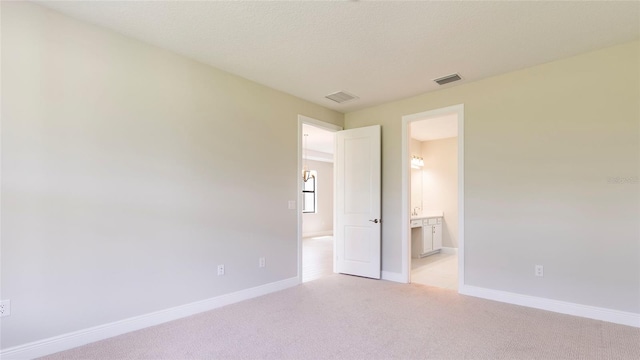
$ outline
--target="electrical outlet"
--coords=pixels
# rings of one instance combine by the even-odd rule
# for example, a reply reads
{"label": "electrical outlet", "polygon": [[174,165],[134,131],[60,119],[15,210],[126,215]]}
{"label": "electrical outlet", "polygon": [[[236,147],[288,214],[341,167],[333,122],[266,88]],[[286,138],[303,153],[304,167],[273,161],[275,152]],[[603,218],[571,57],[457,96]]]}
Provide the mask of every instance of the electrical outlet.
{"label": "electrical outlet", "polygon": [[226,274],[225,273],[225,268],[223,264],[219,265],[218,264],[217,270],[217,274],[218,276]]}
{"label": "electrical outlet", "polygon": [[266,261],[265,257],[260,257],[259,260],[259,267],[262,268],[266,267]]}
{"label": "electrical outlet", "polygon": [[541,265],[535,265],[535,276],[539,277],[543,277],[543,266]]}
{"label": "electrical outlet", "polygon": [[10,300],[3,300],[1,301],[0,302],[0,317],[2,317],[9,316],[11,313]]}

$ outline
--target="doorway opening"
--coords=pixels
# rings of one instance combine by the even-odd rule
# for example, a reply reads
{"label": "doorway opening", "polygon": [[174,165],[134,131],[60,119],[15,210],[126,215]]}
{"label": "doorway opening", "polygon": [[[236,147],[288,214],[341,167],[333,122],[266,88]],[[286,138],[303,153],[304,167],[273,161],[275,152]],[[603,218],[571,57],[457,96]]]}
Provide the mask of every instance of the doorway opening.
{"label": "doorway opening", "polygon": [[463,162],[464,148],[463,125],[464,121],[463,104],[425,112],[403,117],[403,219],[408,226],[403,228],[404,242],[403,274],[407,281],[428,285],[459,290],[464,282],[464,267],[463,232],[464,226]]}
{"label": "doorway opening", "polygon": [[299,176],[298,185],[299,202],[298,221],[299,257],[298,274],[301,282],[311,281],[334,273],[335,246],[334,241],[334,154],[335,132],[342,129],[338,126],[299,115],[298,137],[299,141]]}

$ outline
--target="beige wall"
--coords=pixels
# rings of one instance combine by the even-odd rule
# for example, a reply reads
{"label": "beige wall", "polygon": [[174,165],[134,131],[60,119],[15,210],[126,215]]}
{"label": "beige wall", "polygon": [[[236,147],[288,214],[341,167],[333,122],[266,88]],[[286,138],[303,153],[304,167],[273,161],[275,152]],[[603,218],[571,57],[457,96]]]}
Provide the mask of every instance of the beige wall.
{"label": "beige wall", "polygon": [[458,248],[458,179],[457,175],[458,171],[458,145],[457,138],[447,138],[436,140],[421,142],[421,154],[424,159],[425,165],[422,170],[422,182],[423,202],[424,212],[441,211],[444,213],[442,232],[443,247],[447,247]]}
{"label": "beige wall", "polygon": [[[287,208],[288,200],[298,199],[297,128],[299,114],[342,126],[343,115],[160,49],[23,2],[2,2],[1,34],[2,56],[2,130],[1,299],[11,299],[12,315],[2,319],[1,344],[5,348],[225,294],[297,276],[297,212]],[[216,264],[226,264],[226,275],[216,277]],[[267,269],[257,268],[259,256],[266,256]]]}
{"label": "beige wall", "polygon": [[308,160],[306,162],[311,170],[316,170],[318,175],[317,182],[317,213],[303,213],[302,220],[302,228],[303,236],[309,236],[325,234],[333,234],[333,183],[334,179],[333,174],[333,163]]}
{"label": "beige wall", "polygon": [[[345,121],[346,129],[377,124],[382,125],[383,198],[382,267],[387,272],[401,272],[402,255],[401,216],[401,160],[401,132],[402,116],[459,104],[465,105],[464,141],[465,219],[465,280],[469,285],[631,312],[640,313],[640,243],[639,214],[640,192],[638,181],[640,157],[639,125],[640,121],[640,45],[637,41],[549,63],[346,114]],[[545,266],[545,278],[534,277],[534,264]],[[626,183],[619,183],[616,178],[630,178]]]}

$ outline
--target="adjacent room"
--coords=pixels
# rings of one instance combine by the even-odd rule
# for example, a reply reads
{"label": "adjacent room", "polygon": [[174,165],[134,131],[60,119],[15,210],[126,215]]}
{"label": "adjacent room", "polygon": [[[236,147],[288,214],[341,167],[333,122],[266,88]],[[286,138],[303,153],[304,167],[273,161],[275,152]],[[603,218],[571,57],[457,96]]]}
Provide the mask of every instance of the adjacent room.
{"label": "adjacent room", "polygon": [[459,194],[458,167],[458,117],[456,113],[410,122],[410,138],[409,151],[411,155],[410,197],[411,207],[411,282],[457,290],[458,286],[458,198]]}
{"label": "adjacent room", "polygon": [[640,351],[640,1],[504,1],[0,1],[0,357],[4,359],[512,359],[639,359]]}
{"label": "adjacent room", "polygon": [[334,172],[333,165],[334,143],[334,132],[303,123],[302,130],[302,161],[303,165],[302,180],[302,262],[303,266],[302,275],[302,282],[314,280],[333,273],[334,243],[333,238],[334,196]]}

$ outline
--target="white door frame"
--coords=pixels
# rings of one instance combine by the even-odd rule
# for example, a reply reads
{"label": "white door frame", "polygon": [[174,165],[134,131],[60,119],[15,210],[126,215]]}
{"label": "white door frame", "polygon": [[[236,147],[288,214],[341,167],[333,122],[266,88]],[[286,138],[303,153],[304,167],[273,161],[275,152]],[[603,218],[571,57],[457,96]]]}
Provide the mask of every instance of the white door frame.
{"label": "white door frame", "polygon": [[401,216],[403,225],[401,228],[403,241],[402,246],[402,277],[406,283],[411,283],[411,239],[410,216],[410,160],[409,147],[410,143],[409,134],[409,123],[412,122],[454,113],[457,114],[458,120],[458,237],[458,290],[463,289],[464,285],[464,212],[464,104],[460,104],[419,113],[402,116],[402,157],[401,161],[402,175],[402,212]]}
{"label": "white door frame", "polygon": [[[322,121],[302,115],[298,115],[298,129],[297,133],[298,153],[298,170],[296,174],[297,178],[297,204],[296,208],[297,216],[297,233],[298,253],[297,272],[298,282],[302,284],[302,201],[302,184],[299,178],[302,176],[303,164],[303,145],[302,141],[303,133],[303,124],[309,125],[333,132],[343,130],[343,127]],[[334,246],[333,266],[334,272],[336,271],[335,256],[335,241]],[[335,193],[335,180],[334,182],[334,195]]]}

